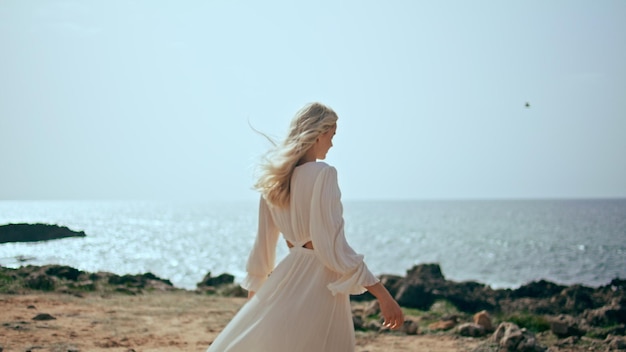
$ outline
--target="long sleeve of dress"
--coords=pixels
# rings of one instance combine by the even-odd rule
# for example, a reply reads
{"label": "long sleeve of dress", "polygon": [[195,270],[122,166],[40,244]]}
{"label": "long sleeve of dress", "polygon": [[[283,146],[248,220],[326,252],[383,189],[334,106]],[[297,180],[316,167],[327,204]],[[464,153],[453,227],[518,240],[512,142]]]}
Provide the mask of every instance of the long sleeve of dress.
{"label": "long sleeve of dress", "polygon": [[365,286],[371,286],[379,281],[369,270],[363,260],[363,255],[358,254],[348,245],[344,232],[343,208],[341,202],[341,194],[338,186],[336,169],[329,166],[321,170],[316,180],[311,201],[311,219],[310,226],[311,236],[315,252],[326,267],[335,272],[339,273],[341,277],[327,286],[334,296],[338,293],[349,294],[360,294],[366,291]]}
{"label": "long sleeve of dress", "polygon": [[247,275],[241,285],[245,290],[257,292],[274,268],[276,252],[276,247],[279,235],[279,230],[273,219],[265,199],[261,197],[259,206],[258,227],[257,237],[250,253],[246,267]]}

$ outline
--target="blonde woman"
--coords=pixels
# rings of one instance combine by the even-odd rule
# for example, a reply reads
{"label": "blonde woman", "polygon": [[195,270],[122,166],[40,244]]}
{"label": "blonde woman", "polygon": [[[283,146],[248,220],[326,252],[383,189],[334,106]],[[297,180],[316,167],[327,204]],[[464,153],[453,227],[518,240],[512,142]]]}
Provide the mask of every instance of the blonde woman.
{"label": "blonde woman", "polygon": [[[300,110],[293,119],[286,139],[269,152],[261,165],[261,174],[255,186],[262,195],[259,207],[258,233],[246,266],[248,274],[241,285],[249,291],[249,300],[210,346],[207,352],[241,351],[274,352],[343,352],[355,350],[355,337],[349,298],[349,294],[360,294],[368,290],[378,299],[385,327],[396,329],[402,326],[404,318],[400,307],[380,282],[369,270],[360,255],[349,246],[344,235],[344,224],[336,169],[322,162],[330,148],[337,128],[337,116],[333,110],[319,103],[312,103]],[[288,255],[274,268],[275,250],[281,232],[289,249]]]}

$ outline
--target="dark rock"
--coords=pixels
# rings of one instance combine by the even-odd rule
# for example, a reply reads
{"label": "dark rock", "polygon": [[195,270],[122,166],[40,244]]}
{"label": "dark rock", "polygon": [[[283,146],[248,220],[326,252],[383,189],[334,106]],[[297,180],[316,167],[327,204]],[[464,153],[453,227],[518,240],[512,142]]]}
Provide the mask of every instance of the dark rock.
{"label": "dark rock", "polygon": [[520,298],[524,297],[535,298],[549,298],[553,296],[558,294],[567,287],[560,285],[544,280],[535,281],[522,286],[515,290],[511,291],[511,298]]}
{"label": "dark rock", "polygon": [[49,265],[45,271],[45,274],[73,281],[76,281],[83,272],[77,269],[68,266],[54,265]]}
{"label": "dark rock", "polygon": [[414,308],[422,310],[428,310],[435,301],[436,297],[428,288],[428,287],[422,284],[410,284],[408,283],[400,287],[395,297],[398,304],[404,307]]}
{"label": "dark rock", "polygon": [[56,320],[56,318],[51,315],[47,313],[39,313],[41,314],[37,314],[34,318],[33,316],[32,320],[41,321]]}
{"label": "dark rock", "polygon": [[119,285],[137,288],[141,289],[144,288],[164,288],[157,283],[165,284],[165,286],[173,288],[173,284],[169,280],[160,278],[153,274],[149,272],[144,274],[132,275],[126,275],[120,276],[116,275],[112,275],[108,277],[108,284]]}
{"label": "dark rock", "polygon": [[601,306],[603,304],[594,302],[593,295],[594,291],[592,288],[581,285],[573,285],[566,288],[558,295],[554,296],[550,301],[558,307],[559,307],[562,312],[569,314],[579,314],[588,309],[594,309]]}
{"label": "dark rock", "polygon": [[456,306],[460,311],[473,313],[483,310],[488,310],[492,311],[496,309],[497,303],[494,291],[486,285],[471,281],[458,283],[450,282],[437,292],[441,297],[449,301]]}
{"label": "dark rock", "polygon": [[234,281],[234,276],[226,273],[224,273],[216,277],[212,277],[210,272],[205,275],[205,276],[196,286],[199,288],[210,286],[215,287],[220,286],[226,284],[232,284]]}
{"label": "dark rock", "polygon": [[419,327],[417,322],[411,319],[405,319],[403,325],[400,329],[400,331],[408,335],[417,335],[419,331]]}
{"label": "dark rock", "polygon": [[[385,274],[387,275],[381,275],[379,278],[382,285],[385,286],[392,296],[396,295],[398,290],[404,279],[402,276],[395,275],[391,275]],[[373,296],[372,294],[372,298],[376,298]]]}
{"label": "dark rock", "polygon": [[87,235],[82,231],[74,231],[64,226],[44,224],[31,224],[21,223],[19,224],[14,224],[0,225],[0,243],[15,242],[29,242],[44,241],[69,237],[84,237]]}
{"label": "dark rock", "polygon": [[444,299],[455,305],[459,310],[472,313],[483,310],[496,310],[497,306],[497,301],[496,292],[486,285],[471,281],[463,282],[459,283],[445,280],[445,279],[438,264],[422,264],[414,267],[408,271],[405,279],[394,283],[394,287],[397,287],[395,298],[401,306],[415,308],[422,310],[428,310],[436,300]]}
{"label": "dark rock", "polygon": [[231,297],[247,297],[248,292],[239,285],[234,283],[234,276],[230,274],[224,273],[216,277],[212,277],[210,272],[205,275],[202,281],[196,284],[196,291],[200,293],[210,294],[214,294]]}
{"label": "dark rock", "polygon": [[239,297],[243,298],[248,296],[248,292],[241,287],[240,285],[232,283],[233,284],[224,284],[220,286],[219,287],[217,291],[218,294],[222,296],[233,297]]}
{"label": "dark rock", "polygon": [[608,305],[595,309],[587,310],[582,314],[582,318],[586,320],[589,325],[596,326],[606,326],[618,324],[622,323],[626,323],[626,307],[619,305]]}
{"label": "dark rock", "polygon": [[446,281],[438,264],[422,264],[413,267],[412,269],[408,270],[405,279],[399,282],[398,288],[395,297],[396,301],[402,306],[424,310],[428,310],[436,300],[437,296],[435,293],[441,292],[441,289],[446,285]]}
{"label": "dark rock", "polygon": [[381,331],[382,329],[382,324],[377,320],[371,320],[365,324],[365,328],[366,330],[377,331]]}
{"label": "dark rock", "polygon": [[583,336],[586,332],[581,327],[578,321],[573,317],[569,315],[562,314],[554,318],[550,319],[550,329],[557,337],[562,338],[573,336]]}
{"label": "dark rock", "polygon": [[357,330],[361,330],[361,331],[365,330],[364,321],[363,317],[360,315],[356,315],[352,314],[354,315],[352,316],[354,328]]}
{"label": "dark rock", "polygon": [[617,336],[608,336],[605,341],[605,343],[607,343],[609,352],[610,351],[619,350],[626,350],[626,338]]}
{"label": "dark rock", "polygon": [[540,345],[534,334],[524,329],[520,329],[516,324],[508,322],[503,322],[498,327],[492,336],[491,341],[499,345],[500,351],[533,352],[542,352],[546,350],[546,347]]}
{"label": "dark rock", "polygon": [[485,335],[486,333],[484,327],[478,324],[474,323],[463,323],[457,327],[457,333],[462,336],[471,337],[481,337]]}

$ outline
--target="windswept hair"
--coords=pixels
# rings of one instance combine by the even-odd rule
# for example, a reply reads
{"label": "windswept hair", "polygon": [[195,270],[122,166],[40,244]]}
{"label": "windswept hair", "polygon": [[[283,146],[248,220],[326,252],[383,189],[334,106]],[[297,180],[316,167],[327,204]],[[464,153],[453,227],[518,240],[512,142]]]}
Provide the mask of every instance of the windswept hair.
{"label": "windswept hair", "polygon": [[274,206],[285,207],[289,205],[290,199],[290,182],[295,168],[298,162],[315,143],[318,137],[335,126],[338,118],[335,112],[325,105],[318,103],[310,103],[297,112],[291,122],[288,135],[282,143],[278,144],[265,134],[257,132],[265,136],[274,146],[264,155],[259,166],[260,175],[253,187],[261,192],[265,199]]}

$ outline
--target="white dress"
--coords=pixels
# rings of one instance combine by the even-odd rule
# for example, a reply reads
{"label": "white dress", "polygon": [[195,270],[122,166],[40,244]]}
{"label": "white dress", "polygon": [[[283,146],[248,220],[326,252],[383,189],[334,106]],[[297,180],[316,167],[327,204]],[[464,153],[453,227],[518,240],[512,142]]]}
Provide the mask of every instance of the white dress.
{"label": "white dress", "polygon": [[[368,269],[363,260],[363,256],[356,253],[348,244],[344,235],[343,211],[335,168],[321,162],[309,162],[295,168],[291,183],[291,197],[289,208],[272,207],[262,197],[259,208],[259,223],[258,234],[246,266],[248,273],[241,286],[257,293],[240,310],[208,348],[207,352],[345,352],[355,351],[355,339],[349,295],[364,293],[366,287],[379,281]],[[274,268],[275,253],[280,232],[294,246],[280,263]],[[301,247],[308,241],[312,241],[313,250]]]}

